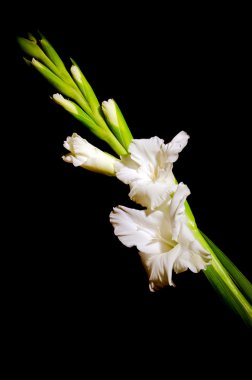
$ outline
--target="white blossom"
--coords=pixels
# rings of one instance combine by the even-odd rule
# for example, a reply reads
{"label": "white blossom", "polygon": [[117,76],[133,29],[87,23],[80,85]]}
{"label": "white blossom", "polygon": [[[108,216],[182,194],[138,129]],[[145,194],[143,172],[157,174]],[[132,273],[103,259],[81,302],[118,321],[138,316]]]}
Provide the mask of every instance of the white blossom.
{"label": "white blossom", "polygon": [[167,204],[163,204],[162,207],[153,211],[149,210],[137,210],[121,206],[114,208],[110,215],[110,220],[114,228],[115,234],[123,244],[129,247],[136,246],[138,250],[143,264],[148,274],[149,278],[150,289],[153,291],[168,285],[174,286],[172,279],[172,271],[179,273],[186,271],[188,269],[195,273],[206,268],[210,261],[212,256],[201,245],[195,238],[187,223],[184,204],[186,198],[190,192],[187,186],[182,183],[180,183],[173,197]]}
{"label": "white blossom", "polygon": [[134,139],[129,146],[129,155],[121,157],[121,159],[116,165],[116,175],[119,180],[130,186],[130,191],[129,195],[132,200],[152,210],[161,205],[164,201],[169,199],[171,194],[175,191],[177,187],[172,170],[174,162],[178,159],[178,155],[186,145],[189,137],[183,130],[168,144],[164,144],[164,140],[157,137],[153,137],[149,139]]}

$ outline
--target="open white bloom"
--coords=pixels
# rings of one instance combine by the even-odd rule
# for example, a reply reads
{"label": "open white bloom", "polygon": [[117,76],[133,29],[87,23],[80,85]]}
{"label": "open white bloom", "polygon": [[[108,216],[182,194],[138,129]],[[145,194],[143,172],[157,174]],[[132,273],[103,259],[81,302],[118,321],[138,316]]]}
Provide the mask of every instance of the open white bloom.
{"label": "open white bloom", "polygon": [[184,203],[187,196],[190,192],[186,185],[180,183],[172,199],[166,205],[162,205],[162,208],[152,211],[148,210],[137,210],[121,206],[114,208],[110,215],[110,220],[114,227],[114,232],[122,243],[128,247],[137,246],[141,259],[149,277],[150,290],[155,291],[169,284],[174,286],[172,279],[172,270],[176,273],[180,273],[189,269],[193,272],[198,272],[206,267],[210,263],[211,255],[201,245],[195,238],[191,230],[187,225]]}
{"label": "open white bloom", "polygon": [[64,143],[64,147],[71,152],[67,155],[62,157],[65,162],[71,163],[75,166],[80,166],[86,169],[108,175],[115,175],[115,164],[118,160],[113,156],[109,154],[102,151],[91,144],[86,140],[80,137],[78,134],[74,133],[71,137],[67,137],[67,139]]}
{"label": "open white bloom", "polygon": [[170,195],[175,191],[177,187],[174,176],[172,172],[173,164],[178,158],[178,155],[186,145],[189,137],[183,130],[169,143],[164,145],[164,140],[157,137],[153,137],[149,139],[134,139],[129,146],[129,151],[130,155],[121,157],[121,159],[116,166],[116,174],[117,178],[126,184],[130,184],[130,191],[129,195],[132,200],[152,210],[161,205],[165,200],[169,199]]}

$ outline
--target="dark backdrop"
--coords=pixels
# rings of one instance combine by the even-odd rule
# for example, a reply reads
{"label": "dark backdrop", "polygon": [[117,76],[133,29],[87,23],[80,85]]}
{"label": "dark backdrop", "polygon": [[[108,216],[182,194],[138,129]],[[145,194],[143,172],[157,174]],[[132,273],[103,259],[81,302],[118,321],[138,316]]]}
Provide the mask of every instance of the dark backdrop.
{"label": "dark backdrop", "polygon": [[[251,87],[248,28],[245,18],[217,12],[208,17],[207,13],[187,17],[187,10],[166,13],[160,8],[137,12],[129,5],[117,10],[117,17],[104,6],[83,12],[75,6],[57,15],[48,8],[42,14],[40,7],[27,16],[25,7],[17,11],[20,16],[17,21],[7,27],[6,32],[11,38],[9,66],[11,70],[11,90],[8,97],[9,121],[4,128],[9,154],[4,160],[13,160],[9,174],[11,202],[14,206],[9,223],[14,234],[8,242],[11,248],[10,285],[12,290],[11,305],[19,319],[13,319],[18,335],[27,336],[32,346],[45,341],[48,350],[75,346],[77,342],[93,356],[102,354],[112,346],[111,356],[129,346],[125,361],[130,365],[133,352],[166,357],[178,350],[185,361],[193,346],[199,362],[210,361],[208,344],[215,344],[215,357],[228,353],[232,357],[244,352],[242,345],[249,333],[240,320],[221,301],[202,273],[195,275],[189,272],[174,277],[177,288],[168,287],[157,293],[149,293],[147,279],[135,249],[127,249],[115,238],[108,216],[113,206],[120,204],[132,205],[127,196],[128,188],[114,178],[104,177],[66,164],[60,158],[65,152],[62,144],[65,138],[75,132],[88,139],[104,150],[108,148],[91,136],[85,128],[50,100],[49,96],[55,92],[42,78],[22,61],[22,54],[15,42],[15,36],[39,29],[55,47],[70,68],[69,55],[77,61],[101,101],[112,97],[116,99],[135,137],[142,138],[157,135],[167,142],[182,129],[189,133],[190,139],[174,169],[176,177],[187,184],[191,190],[189,202],[199,225],[251,280],[250,212],[250,140],[248,133],[251,124],[250,105],[248,91]],[[76,352],[76,357],[82,356],[82,351]]]}

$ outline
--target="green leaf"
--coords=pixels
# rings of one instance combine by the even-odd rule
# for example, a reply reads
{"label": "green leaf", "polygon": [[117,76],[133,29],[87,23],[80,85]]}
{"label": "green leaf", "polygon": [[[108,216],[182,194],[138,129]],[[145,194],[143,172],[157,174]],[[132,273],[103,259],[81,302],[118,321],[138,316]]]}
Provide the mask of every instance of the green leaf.
{"label": "green leaf", "polygon": [[204,238],[207,242],[219,260],[228,272],[233,280],[236,284],[240,290],[250,303],[252,303],[252,285],[250,282],[240,271],[226,255],[207,237],[204,233],[200,231]]}
{"label": "green leaf", "polygon": [[252,327],[252,316],[251,307],[249,310],[249,307],[244,307],[244,304],[240,302],[238,298],[234,296],[234,294],[227,285],[225,281],[223,279],[216,271],[213,266],[209,266],[204,272],[205,275],[211,284],[214,288],[220,295],[223,299],[226,304],[236,313],[239,314],[244,321],[248,326]]}
{"label": "green leaf", "polygon": [[210,266],[208,266],[204,273],[212,285],[218,293],[222,296],[224,301],[235,311],[236,311],[247,324],[252,327],[252,306],[248,300],[238,287],[237,285],[228,271],[222,263],[217,255],[219,254],[214,251],[208,242],[208,241],[198,229],[193,229],[192,231],[194,235],[197,240],[202,246],[202,247],[212,254],[212,261]]}

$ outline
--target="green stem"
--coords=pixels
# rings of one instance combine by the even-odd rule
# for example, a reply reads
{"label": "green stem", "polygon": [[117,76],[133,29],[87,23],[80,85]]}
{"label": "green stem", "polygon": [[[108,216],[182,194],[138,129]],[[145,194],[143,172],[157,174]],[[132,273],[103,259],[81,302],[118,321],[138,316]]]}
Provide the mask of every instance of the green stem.
{"label": "green stem", "polygon": [[106,140],[105,140],[111,147],[119,156],[123,155],[127,155],[128,154],[124,147],[123,147],[110,130],[108,128],[106,135]]}
{"label": "green stem", "polygon": [[[245,297],[244,296],[237,287],[229,275],[227,271],[218,259],[198,229],[195,231],[193,231],[196,238],[200,243],[207,251],[211,253],[212,257],[212,266],[215,271],[225,283],[229,290],[236,299],[240,304],[247,315],[251,325],[252,325],[252,307]],[[206,269],[205,273],[208,278],[208,272],[207,274],[208,269]]]}
{"label": "green stem", "polygon": [[186,202],[185,206],[188,219],[189,223],[188,223],[194,235],[197,240],[202,246],[205,249],[211,254],[212,258],[212,264],[204,272],[204,273],[208,279],[216,289],[220,291],[221,294],[225,299],[228,295],[230,307],[231,305],[235,311],[236,310],[248,325],[252,326],[252,307],[248,301],[240,291],[233,281],[228,272],[218,259],[213,251],[198,229],[192,212],[188,203]]}
{"label": "green stem", "polygon": [[252,304],[252,285],[248,279],[243,275],[235,265],[217,246],[201,231],[200,232],[201,234],[204,238],[210,247],[214,252],[217,258],[227,271],[234,282],[239,289],[243,294],[250,304]]}

